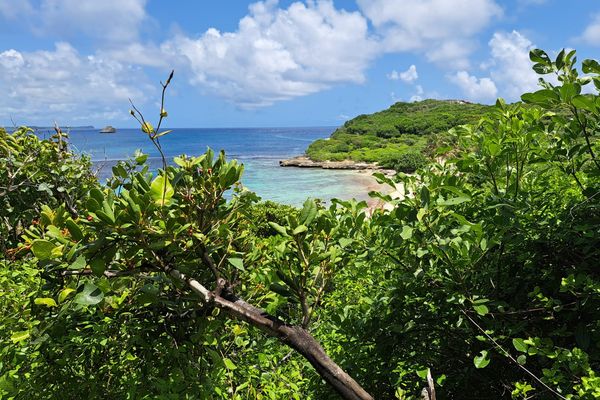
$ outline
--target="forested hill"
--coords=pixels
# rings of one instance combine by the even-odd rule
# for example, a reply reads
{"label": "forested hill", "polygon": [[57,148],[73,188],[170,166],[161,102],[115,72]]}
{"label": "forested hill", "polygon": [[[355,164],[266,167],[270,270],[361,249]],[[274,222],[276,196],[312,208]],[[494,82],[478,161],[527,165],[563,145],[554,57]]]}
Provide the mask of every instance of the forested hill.
{"label": "forested hill", "polygon": [[329,139],[314,141],[307,150],[307,156],[316,161],[332,160],[337,161],[348,159],[358,161],[377,162],[381,165],[409,171],[425,161],[428,149],[432,149],[441,138],[437,137],[455,126],[477,122],[492,106],[471,103],[459,100],[430,100],[411,103],[397,102],[388,109],[367,115],[360,115],[348,121],[334,132]]}

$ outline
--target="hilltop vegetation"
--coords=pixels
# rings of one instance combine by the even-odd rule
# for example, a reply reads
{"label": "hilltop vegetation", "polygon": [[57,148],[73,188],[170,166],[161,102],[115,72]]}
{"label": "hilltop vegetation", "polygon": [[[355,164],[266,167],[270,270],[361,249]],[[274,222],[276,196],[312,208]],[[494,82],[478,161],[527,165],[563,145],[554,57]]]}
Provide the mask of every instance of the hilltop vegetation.
{"label": "hilltop vegetation", "polygon": [[[365,202],[333,200],[329,208],[308,198],[301,210],[264,202],[238,184],[244,167],[210,151],[195,157],[180,156],[153,174],[143,153],[115,166],[107,186],[100,185],[89,170],[89,160],[70,151],[64,134],[42,141],[23,127],[11,135],[0,128],[0,193],[4,209],[0,215],[0,398],[13,399],[141,399],[360,399],[419,400],[429,372],[439,399],[551,399],[590,400],[600,398],[600,148],[598,141],[600,118],[600,63],[590,60],[583,61],[584,78],[575,67],[574,52],[560,52],[554,61],[539,49],[530,53],[537,72],[558,74],[560,85],[542,82],[542,90],[521,96],[526,105],[497,102],[480,121],[448,132],[456,147],[444,163],[430,163],[412,175],[378,176],[383,183],[404,185],[407,196],[395,200],[382,193],[376,195],[390,205],[367,216]],[[140,117],[141,130],[161,151],[160,121],[168,115],[162,106],[157,126]],[[594,94],[583,94],[582,86],[594,84]]]}
{"label": "hilltop vegetation", "polygon": [[426,100],[412,103],[398,102],[385,110],[368,115],[360,115],[348,121],[333,133],[329,139],[317,140],[310,145],[305,153],[314,161],[339,161],[347,159],[356,161],[377,162],[380,166],[406,172],[411,172],[423,165],[434,150],[448,141],[447,131],[455,126],[477,122],[484,115],[491,110],[490,106],[469,103],[456,100]]}

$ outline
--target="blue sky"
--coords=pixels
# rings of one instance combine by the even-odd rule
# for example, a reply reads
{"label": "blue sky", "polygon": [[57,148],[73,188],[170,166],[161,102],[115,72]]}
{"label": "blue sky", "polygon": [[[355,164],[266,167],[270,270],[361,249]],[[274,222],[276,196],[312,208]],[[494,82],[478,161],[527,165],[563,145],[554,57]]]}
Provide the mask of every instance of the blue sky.
{"label": "blue sky", "polygon": [[150,0],[0,0],[0,126],[16,124],[50,125],[55,121],[62,125],[84,125],[134,127],[135,121],[128,115],[130,97],[150,118],[158,113],[159,83],[174,67],[176,75],[167,96],[168,126],[182,127],[335,126],[356,115],[384,109],[396,101],[416,101],[427,98],[458,98],[491,104],[498,96],[514,102],[522,92],[536,89],[537,76],[529,69],[528,50],[537,46],[552,54],[564,47],[578,49],[579,59],[600,57],[600,3],[594,0],[482,0],[324,0],[304,1],[180,0],[175,2]]}

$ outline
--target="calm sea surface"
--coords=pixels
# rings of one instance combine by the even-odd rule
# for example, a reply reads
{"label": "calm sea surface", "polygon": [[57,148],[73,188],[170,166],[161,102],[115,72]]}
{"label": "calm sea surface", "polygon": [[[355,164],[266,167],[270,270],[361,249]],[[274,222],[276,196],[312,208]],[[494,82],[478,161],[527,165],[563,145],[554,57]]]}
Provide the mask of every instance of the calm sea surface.
{"label": "calm sea surface", "polygon": [[[245,165],[242,184],[263,198],[287,204],[301,205],[308,196],[325,200],[336,198],[347,199],[351,198],[368,199],[365,178],[358,176],[356,172],[313,169],[287,168],[279,167],[279,160],[302,154],[310,143],[316,139],[329,137],[335,128],[329,127],[317,128],[269,128],[207,129],[188,128],[175,129],[160,140],[166,155],[170,159],[180,154],[195,155],[202,154],[209,145],[215,152],[225,150],[228,159],[236,158]],[[137,148],[150,155],[149,160],[153,169],[160,165],[159,155],[145,134],[136,129],[118,129],[116,134],[102,134],[95,130],[75,130],[70,132],[71,143],[77,151],[90,155],[96,167],[100,169],[100,178],[104,181],[111,173],[111,167],[118,161],[132,156]]]}

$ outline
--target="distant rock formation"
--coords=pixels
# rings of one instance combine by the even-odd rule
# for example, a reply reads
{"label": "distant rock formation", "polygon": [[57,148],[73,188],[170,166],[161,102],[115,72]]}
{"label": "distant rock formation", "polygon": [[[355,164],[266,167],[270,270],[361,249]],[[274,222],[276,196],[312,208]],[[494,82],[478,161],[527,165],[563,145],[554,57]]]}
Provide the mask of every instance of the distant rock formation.
{"label": "distant rock formation", "polygon": [[312,160],[306,156],[298,156],[286,160],[282,160],[279,162],[280,166],[285,167],[314,168],[331,169],[354,170],[358,170],[379,169],[377,163],[357,162],[349,160],[337,161],[323,161],[321,162]]}

